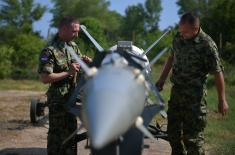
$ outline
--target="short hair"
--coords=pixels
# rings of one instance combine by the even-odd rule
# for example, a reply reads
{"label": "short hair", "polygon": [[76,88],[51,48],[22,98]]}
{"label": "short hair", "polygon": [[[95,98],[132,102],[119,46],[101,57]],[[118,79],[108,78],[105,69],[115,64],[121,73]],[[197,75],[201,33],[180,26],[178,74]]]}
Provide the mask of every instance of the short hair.
{"label": "short hair", "polygon": [[66,26],[71,24],[72,23],[78,23],[79,25],[79,23],[78,19],[72,16],[66,16],[62,18],[59,24],[59,28],[63,26]]}
{"label": "short hair", "polygon": [[187,23],[193,26],[200,26],[200,21],[198,15],[195,15],[197,14],[190,12],[188,12],[186,13],[181,16],[179,24],[183,24]]}

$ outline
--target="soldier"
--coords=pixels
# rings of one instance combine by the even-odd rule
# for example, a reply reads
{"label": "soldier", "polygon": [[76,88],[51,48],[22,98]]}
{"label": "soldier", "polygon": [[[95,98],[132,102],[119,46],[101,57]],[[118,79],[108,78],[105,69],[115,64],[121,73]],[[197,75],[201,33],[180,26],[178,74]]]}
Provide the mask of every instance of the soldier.
{"label": "soldier", "polygon": [[[77,126],[77,122],[76,117],[68,112],[68,107],[67,102],[72,90],[74,86],[74,79],[77,73],[80,69],[80,65],[73,60],[71,56],[68,52],[68,49],[73,49],[77,54],[81,56],[80,52],[76,43],[72,42],[73,39],[78,36],[80,25],[78,21],[73,17],[64,17],[60,22],[58,29],[58,32],[54,38],[42,51],[39,57],[39,65],[38,72],[40,76],[41,80],[44,84],[50,84],[49,88],[47,92],[47,96],[49,111],[49,127],[47,143],[47,149],[48,155],[72,155],[77,154],[77,143],[75,142],[75,138],[72,139],[63,146],[62,143],[72,132],[76,130]],[[83,60],[88,63],[92,61],[90,58],[82,55]]]}
{"label": "soldier", "polygon": [[205,90],[208,73],[213,74],[215,78],[215,82],[218,94],[218,111],[223,115],[227,112],[228,106],[225,95],[224,81],[223,70],[218,55],[218,51],[215,43],[200,27],[200,22],[198,17],[191,13],[185,13],[181,18],[179,24],[179,31],[174,38],[173,43],[173,51],[167,60],[160,77],[155,85],[161,90],[172,67],[172,72],[171,81],[173,85],[171,90],[171,94],[168,106],[168,125],[167,130],[170,144],[172,148],[172,155],[200,155],[205,154],[203,147],[204,141],[203,131],[206,125],[206,116],[207,110],[205,96],[206,95]]}

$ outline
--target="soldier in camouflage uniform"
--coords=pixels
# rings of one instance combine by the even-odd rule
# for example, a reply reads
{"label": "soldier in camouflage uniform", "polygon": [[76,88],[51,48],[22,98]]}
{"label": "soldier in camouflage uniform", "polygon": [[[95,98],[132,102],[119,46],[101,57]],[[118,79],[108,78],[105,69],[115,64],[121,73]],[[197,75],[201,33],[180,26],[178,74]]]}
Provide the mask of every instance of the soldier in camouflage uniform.
{"label": "soldier in camouflage uniform", "polygon": [[[59,29],[58,34],[54,38],[42,51],[39,57],[39,65],[38,72],[43,83],[47,84],[47,83],[51,84],[47,92],[47,97],[49,108],[49,125],[48,138],[47,149],[48,155],[73,155],[77,154],[77,143],[75,142],[75,138],[73,138],[63,146],[62,143],[71,133],[77,129],[77,121],[75,116],[67,112],[68,108],[67,102],[73,88],[75,79],[74,81],[75,76],[80,69],[80,65],[74,61],[68,51],[67,47],[71,47],[77,54],[81,56],[81,54],[76,43],[72,42],[73,39],[78,36],[80,26],[78,21],[72,17],[64,17],[61,21],[59,25]],[[83,60],[88,63],[91,61],[87,56],[82,56]]]}
{"label": "soldier in camouflage uniform", "polygon": [[219,112],[224,115],[228,109],[228,107],[225,96],[224,85],[224,80],[221,63],[220,62],[216,45],[212,39],[200,28],[200,22],[198,17],[191,13],[186,13],[181,18],[179,24],[179,31],[176,35],[173,41],[173,51],[167,60],[161,75],[156,84],[159,90],[162,90],[165,81],[172,67],[172,72],[171,81],[173,85],[171,90],[171,94],[168,106],[168,125],[167,130],[170,144],[172,148],[172,155],[201,155],[205,154],[203,147],[204,141],[203,131],[206,125],[206,116],[207,110],[205,96],[206,80],[209,72],[215,76],[215,81],[218,93],[218,98],[219,102],[218,107]]}

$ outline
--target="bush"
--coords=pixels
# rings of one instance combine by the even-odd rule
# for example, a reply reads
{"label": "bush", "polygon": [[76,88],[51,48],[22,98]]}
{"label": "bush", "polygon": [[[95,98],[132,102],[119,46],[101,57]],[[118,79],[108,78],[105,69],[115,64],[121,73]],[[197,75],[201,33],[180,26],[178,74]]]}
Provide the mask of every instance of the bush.
{"label": "bush", "polygon": [[14,51],[11,57],[12,63],[14,67],[12,71],[12,78],[17,79],[29,79],[37,77],[37,72],[38,58],[39,54],[43,47],[44,47],[45,43],[42,39],[37,36],[30,34],[20,34],[13,39],[12,44],[15,50]]}
{"label": "bush", "polygon": [[235,44],[231,43],[227,43],[224,50],[221,54],[222,58],[226,61],[232,64],[235,64],[235,51],[234,53],[235,48]]}
{"label": "bush", "polygon": [[9,78],[11,76],[12,68],[11,69],[12,65],[11,61],[10,59],[14,50],[13,48],[5,46],[6,45],[0,45],[0,61],[1,59],[0,64],[0,79]]}

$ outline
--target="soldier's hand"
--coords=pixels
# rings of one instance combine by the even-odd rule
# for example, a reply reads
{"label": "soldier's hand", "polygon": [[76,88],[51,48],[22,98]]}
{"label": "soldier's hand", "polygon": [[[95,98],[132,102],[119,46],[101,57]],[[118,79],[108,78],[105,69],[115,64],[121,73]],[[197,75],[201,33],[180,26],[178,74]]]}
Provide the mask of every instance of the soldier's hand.
{"label": "soldier's hand", "polygon": [[223,101],[219,101],[218,108],[219,113],[222,113],[220,114],[225,115],[228,110],[228,108],[229,108],[226,100],[221,100]]}
{"label": "soldier's hand", "polygon": [[92,59],[89,57],[84,55],[83,57],[82,55],[82,60],[86,63],[88,64],[92,62]]}
{"label": "soldier's hand", "polygon": [[71,75],[75,75],[76,72],[79,71],[80,67],[81,66],[77,63],[72,63],[70,66],[69,74]]}
{"label": "soldier's hand", "polygon": [[163,88],[165,81],[160,79],[156,82],[156,84],[155,85],[160,92],[161,90],[162,92]]}

